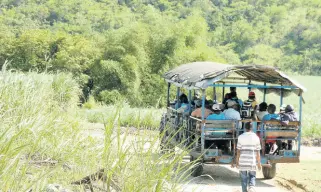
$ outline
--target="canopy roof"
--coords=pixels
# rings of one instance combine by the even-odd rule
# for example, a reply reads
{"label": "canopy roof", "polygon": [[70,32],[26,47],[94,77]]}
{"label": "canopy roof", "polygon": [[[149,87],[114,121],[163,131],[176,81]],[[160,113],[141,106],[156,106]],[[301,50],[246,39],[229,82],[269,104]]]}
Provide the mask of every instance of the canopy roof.
{"label": "canopy roof", "polygon": [[183,87],[190,89],[204,89],[216,82],[221,82],[226,79],[233,74],[235,74],[240,77],[244,80],[249,80],[257,82],[267,83],[276,85],[289,86],[293,86],[297,91],[302,92],[307,91],[304,87],[296,82],[280,71],[276,68],[271,66],[257,65],[233,65],[223,64],[212,62],[192,62],[194,63],[184,64],[179,66],[167,72],[163,76],[167,82],[175,84],[176,86]]}

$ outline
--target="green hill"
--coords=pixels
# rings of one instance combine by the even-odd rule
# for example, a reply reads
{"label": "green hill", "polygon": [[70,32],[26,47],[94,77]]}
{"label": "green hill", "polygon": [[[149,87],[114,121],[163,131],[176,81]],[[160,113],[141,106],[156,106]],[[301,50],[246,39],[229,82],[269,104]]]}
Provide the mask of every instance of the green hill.
{"label": "green hill", "polygon": [[10,60],[10,68],[25,71],[34,70],[39,72],[46,71],[71,71],[82,85],[85,100],[90,93],[97,99],[108,104],[124,98],[133,106],[155,106],[158,100],[164,105],[165,82],[159,77],[163,72],[180,64],[188,62],[208,60],[225,63],[242,64],[254,63],[277,66],[283,70],[301,74],[317,75],[321,74],[321,0],[180,0],[176,1],[166,0],[85,0],[81,1],[71,0],[66,1],[56,0],[2,0],[0,4],[0,65]]}

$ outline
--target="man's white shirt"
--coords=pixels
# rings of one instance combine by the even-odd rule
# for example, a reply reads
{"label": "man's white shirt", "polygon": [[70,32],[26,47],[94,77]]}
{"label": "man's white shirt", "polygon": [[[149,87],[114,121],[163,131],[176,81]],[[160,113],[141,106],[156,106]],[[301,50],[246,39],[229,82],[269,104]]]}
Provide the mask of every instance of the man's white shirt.
{"label": "man's white shirt", "polygon": [[256,169],[256,152],[260,150],[261,150],[261,146],[259,137],[254,133],[252,132],[246,132],[244,133],[238,137],[237,149],[240,150],[239,167],[240,171],[255,171]]}

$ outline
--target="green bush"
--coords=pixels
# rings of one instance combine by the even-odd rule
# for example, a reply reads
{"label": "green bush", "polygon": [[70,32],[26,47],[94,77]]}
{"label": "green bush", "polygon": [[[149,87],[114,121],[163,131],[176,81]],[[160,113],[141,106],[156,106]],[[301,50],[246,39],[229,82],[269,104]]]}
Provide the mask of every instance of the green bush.
{"label": "green bush", "polygon": [[89,100],[88,98],[87,102],[85,102],[82,106],[87,109],[92,109],[98,106],[97,105],[97,104],[94,97],[93,96],[89,96]]}
{"label": "green bush", "polygon": [[98,96],[98,100],[108,105],[108,104],[112,104],[121,102],[122,98],[123,99],[122,95],[116,90],[114,90],[108,91],[110,90],[105,90],[101,92],[100,92]]}

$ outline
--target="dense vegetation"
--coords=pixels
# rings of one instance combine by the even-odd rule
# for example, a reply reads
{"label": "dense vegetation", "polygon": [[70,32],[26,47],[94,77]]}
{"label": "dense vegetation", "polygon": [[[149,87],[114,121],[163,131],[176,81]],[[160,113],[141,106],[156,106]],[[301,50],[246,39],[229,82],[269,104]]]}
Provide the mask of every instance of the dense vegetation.
{"label": "dense vegetation", "polygon": [[[72,79],[71,75],[60,73],[56,74],[18,73],[2,70],[0,74],[0,130],[0,191],[66,191],[53,189],[54,183],[58,184],[68,191],[86,191],[84,185],[71,185],[71,183],[96,172],[101,169],[106,170],[101,174],[106,178],[104,189],[123,191],[175,191],[179,182],[186,180],[189,164],[182,164],[186,152],[176,153],[175,157],[170,158],[174,153],[159,154],[158,132],[145,130],[138,131],[139,128],[143,128],[152,123],[152,120],[145,118],[140,120],[138,116],[134,117],[137,129],[122,129],[115,124],[127,125],[132,122],[129,117],[119,119],[119,109],[114,109],[112,115],[104,118],[105,126],[95,127],[86,124],[86,119],[77,115],[80,89],[76,81]],[[89,128],[96,129],[90,132]],[[132,114],[125,114],[121,114],[131,116]]]}
{"label": "dense vegetation", "polygon": [[225,63],[239,64],[244,63],[260,63],[279,67],[283,70],[304,74],[317,75],[321,74],[321,0],[179,0],[175,1],[167,0],[70,0],[66,1],[56,0],[1,0],[0,5],[0,65],[8,61],[10,68],[22,71],[67,71],[72,73],[82,85],[85,100],[90,93],[97,99],[108,104],[123,98],[127,100],[132,106],[154,106],[164,103],[165,83],[160,76],[163,72],[179,64],[192,61],[210,60]]}

